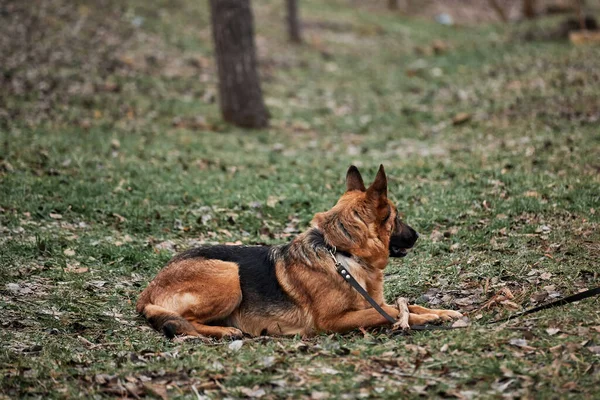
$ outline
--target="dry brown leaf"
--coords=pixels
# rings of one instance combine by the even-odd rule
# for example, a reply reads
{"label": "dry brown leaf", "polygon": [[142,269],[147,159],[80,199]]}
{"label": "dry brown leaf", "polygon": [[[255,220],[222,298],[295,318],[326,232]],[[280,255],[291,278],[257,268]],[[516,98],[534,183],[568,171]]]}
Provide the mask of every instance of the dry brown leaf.
{"label": "dry brown leaf", "polygon": [[600,346],[590,346],[586,348],[591,352],[595,354],[600,355]]}
{"label": "dry brown leaf", "polygon": [[457,114],[452,118],[453,125],[459,125],[463,124],[467,122],[472,118],[471,114],[463,112]]}
{"label": "dry brown leaf", "polygon": [[517,304],[509,300],[502,300],[504,301],[500,301],[500,304],[504,306],[506,308],[513,310],[519,310],[521,307]]}
{"label": "dry brown leaf", "polygon": [[552,273],[548,272],[543,272],[545,273],[540,274],[540,279],[545,280],[547,280],[551,278],[552,277]]}
{"label": "dry brown leaf", "polygon": [[143,385],[144,388],[147,393],[156,396],[160,397],[163,400],[167,400],[169,399],[167,391],[165,385],[155,384],[147,382],[146,381]]}
{"label": "dry brown leaf", "polygon": [[118,219],[118,223],[122,223],[126,221],[126,220],[127,219],[119,214],[115,213],[111,214],[116,218]]}
{"label": "dry brown leaf", "polygon": [[431,232],[430,237],[430,239],[434,242],[438,242],[444,239],[444,234],[440,231],[436,229],[435,229]]}
{"label": "dry brown leaf", "polygon": [[524,193],[524,196],[527,197],[531,197],[535,198],[539,197],[539,193],[536,191],[532,190]]}
{"label": "dry brown leaf", "polygon": [[456,320],[452,325],[452,328],[462,328],[470,326],[470,323],[462,319],[458,319],[460,320]]}
{"label": "dry brown leaf", "polygon": [[251,398],[259,398],[263,397],[266,393],[264,389],[260,388],[257,386],[251,389],[249,388],[242,388],[238,389],[245,395]]}
{"label": "dry brown leaf", "polygon": [[67,267],[63,269],[65,272],[81,274],[79,273],[85,273],[89,271],[89,268],[87,267],[78,267],[74,265],[67,264]]}

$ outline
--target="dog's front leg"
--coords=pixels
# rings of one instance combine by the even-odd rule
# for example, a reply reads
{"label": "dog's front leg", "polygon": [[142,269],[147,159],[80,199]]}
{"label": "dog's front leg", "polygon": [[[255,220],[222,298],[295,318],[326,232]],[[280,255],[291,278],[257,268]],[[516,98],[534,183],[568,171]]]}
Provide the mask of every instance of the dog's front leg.
{"label": "dog's front leg", "polygon": [[[374,327],[391,324],[390,322],[372,307],[367,309],[347,312],[337,317],[324,320],[319,324],[321,329],[330,332],[344,333],[361,327],[364,328]],[[398,309],[389,305],[383,305],[382,307],[384,311],[394,318],[397,318],[398,314]]]}
{"label": "dog's front leg", "polygon": [[[415,314],[419,316],[423,317],[427,315],[435,315],[439,318],[446,321],[459,318],[463,316],[460,312],[452,310],[433,309],[429,309],[421,306],[415,305],[409,305],[408,308],[411,314]],[[413,325],[413,323],[410,324]]]}
{"label": "dog's front leg", "polygon": [[396,323],[391,327],[394,329],[409,329],[409,323],[410,319],[409,318],[410,314],[408,306],[408,299],[402,297],[396,298],[395,305],[399,312]]}

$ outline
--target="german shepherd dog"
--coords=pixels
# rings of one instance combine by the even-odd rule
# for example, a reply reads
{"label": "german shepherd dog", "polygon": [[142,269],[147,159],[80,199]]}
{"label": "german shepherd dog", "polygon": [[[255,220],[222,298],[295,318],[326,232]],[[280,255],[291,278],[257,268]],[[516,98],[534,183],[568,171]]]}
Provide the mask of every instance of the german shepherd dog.
{"label": "german shepherd dog", "polygon": [[[145,316],[150,325],[170,338],[176,335],[223,337],[239,337],[243,335],[312,335],[319,332],[345,332],[361,327],[367,328],[391,324],[377,311],[351,286],[336,272],[336,261],[346,267],[360,284],[388,314],[395,318],[399,313],[399,309],[385,303],[383,293],[383,272],[389,257],[404,257],[417,240],[419,234],[399,218],[397,209],[387,197],[387,178],[382,165],[373,183],[367,189],[356,166],[350,166],[346,179],[346,191],[331,210],[315,214],[310,228],[287,244],[278,246],[213,246],[194,248],[175,256],[142,293],[137,304],[137,311]],[[409,305],[409,324],[413,325],[461,317],[457,311],[429,309],[415,305]]]}

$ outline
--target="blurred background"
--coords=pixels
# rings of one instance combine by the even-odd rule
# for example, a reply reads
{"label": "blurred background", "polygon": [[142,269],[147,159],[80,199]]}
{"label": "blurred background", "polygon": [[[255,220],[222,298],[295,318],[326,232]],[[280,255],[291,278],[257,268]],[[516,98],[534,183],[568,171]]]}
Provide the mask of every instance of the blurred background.
{"label": "blurred background", "polygon": [[[0,398],[195,397],[331,398],[432,396],[470,399],[478,396],[523,398],[598,397],[600,315],[597,303],[589,301],[516,320],[504,329],[488,329],[483,322],[597,286],[600,251],[600,51],[598,25],[600,0],[253,0],[0,0],[0,361]],[[391,260],[386,270],[385,293],[388,302],[401,295],[428,307],[457,309],[469,317],[469,329],[391,337],[387,332],[356,332],[340,337],[246,339],[237,349],[219,341],[207,344],[167,342],[135,314],[134,305],[140,292],[176,251],[207,244],[284,244],[307,228],[314,214],[332,207],[344,190],[344,176],[350,163],[358,166],[368,183],[383,163],[389,180],[389,196],[421,238],[407,258]]]}

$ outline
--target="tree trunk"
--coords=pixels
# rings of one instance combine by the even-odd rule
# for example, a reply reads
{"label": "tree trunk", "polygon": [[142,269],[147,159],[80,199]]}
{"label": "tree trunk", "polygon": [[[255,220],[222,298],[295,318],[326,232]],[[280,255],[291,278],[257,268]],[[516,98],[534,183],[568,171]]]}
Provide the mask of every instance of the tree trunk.
{"label": "tree trunk", "polygon": [[300,43],[302,42],[300,25],[298,13],[298,0],[286,0],[287,12],[288,31],[289,35],[289,40],[293,43]]}
{"label": "tree trunk", "polygon": [[388,0],[388,9],[393,10],[398,10],[399,6],[398,4],[398,0]]}
{"label": "tree trunk", "polygon": [[257,69],[256,50],[254,40],[254,34],[253,17],[249,0],[210,0],[211,20],[219,80],[219,100],[223,119],[238,126],[248,128],[262,128],[267,126],[270,115],[264,103]]}
{"label": "tree trunk", "polygon": [[504,9],[498,4],[497,0],[488,0],[488,1],[491,6],[495,11],[503,22],[508,22],[508,17]]}
{"label": "tree trunk", "polygon": [[535,18],[536,14],[536,0],[523,0],[523,13],[524,17],[528,19],[532,19]]}
{"label": "tree trunk", "polygon": [[575,5],[579,21],[581,31],[582,30],[586,30],[586,25],[585,18],[582,5],[584,1],[582,0],[574,0]]}

